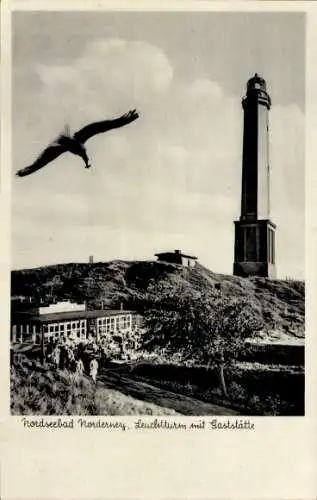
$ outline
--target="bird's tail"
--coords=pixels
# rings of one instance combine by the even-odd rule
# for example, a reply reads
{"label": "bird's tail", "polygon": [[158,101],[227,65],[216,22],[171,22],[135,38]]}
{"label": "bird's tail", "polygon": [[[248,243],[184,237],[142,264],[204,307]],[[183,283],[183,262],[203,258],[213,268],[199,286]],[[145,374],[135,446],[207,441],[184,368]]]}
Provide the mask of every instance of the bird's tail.
{"label": "bird's tail", "polygon": [[71,137],[71,132],[69,124],[65,124],[63,131],[63,135],[67,137]]}

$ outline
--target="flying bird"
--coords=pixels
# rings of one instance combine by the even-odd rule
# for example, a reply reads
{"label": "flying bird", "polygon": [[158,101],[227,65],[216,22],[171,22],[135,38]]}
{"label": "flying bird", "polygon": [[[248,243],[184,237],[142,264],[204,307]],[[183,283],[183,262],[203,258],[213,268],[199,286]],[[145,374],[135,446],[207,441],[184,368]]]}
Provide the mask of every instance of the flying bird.
{"label": "flying bird", "polygon": [[76,132],[72,135],[71,134],[68,126],[66,126],[64,132],[57,137],[40,155],[32,164],[16,172],[16,175],[21,177],[29,175],[42,168],[65,152],[69,152],[73,154],[81,157],[85,164],[85,168],[91,168],[84,143],[90,138],[98,134],[106,132],[110,130],[124,126],[136,120],[139,116],[139,115],[135,109],[128,112],[116,119],[101,121],[89,124]]}

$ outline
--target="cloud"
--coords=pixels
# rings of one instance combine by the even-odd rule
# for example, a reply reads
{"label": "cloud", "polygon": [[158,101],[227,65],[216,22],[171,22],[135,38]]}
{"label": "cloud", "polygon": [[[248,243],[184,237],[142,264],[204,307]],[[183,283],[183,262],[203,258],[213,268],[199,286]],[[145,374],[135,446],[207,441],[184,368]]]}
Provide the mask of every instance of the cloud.
{"label": "cloud", "polygon": [[[40,93],[30,90],[24,105],[23,114],[15,125],[15,166],[32,157],[68,123],[74,131],[90,121],[117,115],[135,107],[140,111],[141,118],[129,126],[89,140],[87,149],[94,168],[86,171],[80,159],[65,155],[36,175],[13,182],[13,246],[16,266],[82,259],[93,253],[104,259],[119,257],[150,258],[157,251],[168,248],[182,248],[188,252],[197,254],[200,260],[215,271],[231,273],[233,257],[233,221],[239,217],[241,181],[242,129],[242,111],[240,99],[225,93],[217,82],[203,78],[181,81],[174,74],[172,64],[162,50],[147,43],[113,39],[96,41],[87,45],[82,54],[69,65],[39,65],[36,69],[40,83]],[[278,249],[280,275],[303,274],[300,256],[303,252],[300,234],[304,208],[304,116],[296,105],[286,107],[276,106],[271,112],[272,215],[281,236]],[[294,219],[299,223],[299,233],[291,230]],[[27,253],[21,251],[27,240],[29,249]],[[32,251],[35,240],[40,251]]]}
{"label": "cloud", "polygon": [[129,42],[116,40],[98,40],[88,45],[81,56],[75,60],[71,66],[61,65],[52,66],[38,65],[37,70],[40,79],[43,84],[43,92],[40,97],[41,105],[48,106],[52,111],[56,102],[60,96],[59,120],[95,119],[96,115],[102,117],[132,106],[142,105],[148,107],[155,96],[168,88],[173,77],[173,70],[164,53],[157,48],[143,42]]}

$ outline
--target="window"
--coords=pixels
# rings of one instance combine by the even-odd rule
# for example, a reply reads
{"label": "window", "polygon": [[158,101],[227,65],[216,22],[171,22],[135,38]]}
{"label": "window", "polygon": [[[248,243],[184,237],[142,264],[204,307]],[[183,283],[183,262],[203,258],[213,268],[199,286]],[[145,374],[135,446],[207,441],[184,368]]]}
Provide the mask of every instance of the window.
{"label": "window", "polygon": [[257,260],[256,251],[256,227],[246,227],[245,230],[245,260],[247,261],[251,261],[253,262]]}
{"label": "window", "polygon": [[269,228],[268,231],[268,259],[269,263],[274,264],[275,262],[275,234],[273,230]]}
{"label": "window", "polygon": [[128,329],[126,328],[130,327],[131,322],[130,324],[131,319],[129,315],[124,315],[126,316],[120,316],[118,319],[119,329]]}
{"label": "window", "polygon": [[104,333],[107,333],[110,329],[110,318],[105,318],[103,330]]}

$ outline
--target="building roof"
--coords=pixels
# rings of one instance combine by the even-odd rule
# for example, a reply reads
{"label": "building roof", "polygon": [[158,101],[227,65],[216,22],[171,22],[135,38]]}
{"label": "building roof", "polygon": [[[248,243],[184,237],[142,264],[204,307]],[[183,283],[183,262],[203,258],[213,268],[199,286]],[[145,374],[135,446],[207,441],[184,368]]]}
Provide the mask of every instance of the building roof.
{"label": "building roof", "polygon": [[52,313],[44,314],[39,315],[38,313],[20,311],[12,312],[12,319],[18,319],[24,322],[34,322],[39,323],[54,322],[72,320],[114,316],[129,314],[136,314],[136,312],[131,310],[107,310],[97,309],[99,310],[83,311],[69,311]]}
{"label": "building roof", "polygon": [[199,259],[198,258],[198,257],[185,254],[184,254],[179,250],[173,250],[175,251],[170,251],[158,253],[155,254],[155,256],[160,257],[169,256],[173,256],[178,255],[178,256],[195,260]]}
{"label": "building roof", "polygon": [[254,76],[249,79],[247,83],[253,85],[257,83],[264,86],[266,85],[265,79],[260,76],[256,73],[255,72]]}

